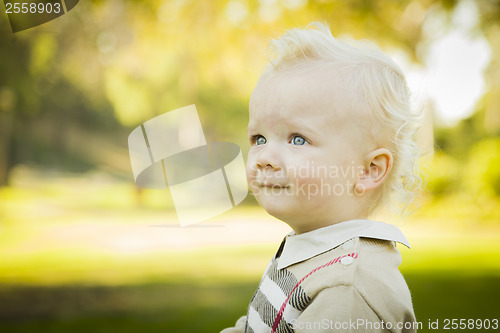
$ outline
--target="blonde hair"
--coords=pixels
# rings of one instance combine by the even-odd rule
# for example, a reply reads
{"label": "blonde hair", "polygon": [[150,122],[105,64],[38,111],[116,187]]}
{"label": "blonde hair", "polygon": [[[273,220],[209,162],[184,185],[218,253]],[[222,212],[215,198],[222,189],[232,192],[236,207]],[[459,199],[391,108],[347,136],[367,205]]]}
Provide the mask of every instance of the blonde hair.
{"label": "blonde hair", "polygon": [[[402,214],[413,200],[415,194],[420,188],[422,184],[418,166],[419,150],[415,141],[416,132],[419,126],[420,112],[413,111],[410,105],[410,94],[402,71],[396,63],[373,44],[366,41],[355,41],[348,43],[334,38],[328,26],[318,22],[314,22],[304,29],[290,29],[282,37],[272,40],[268,49],[268,57],[269,63],[261,78],[282,71],[306,69],[312,65],[317,65],[321,68],[334,68],[336,74],[341,76],[350,90],[351,104],[354,110],[366,109],[372,120],[372,135],[383,141],[393,156],[393,167],[381,190],[371,206],[371,212],[378,208],[386,206],[399,207]],[[308,29],[313,26],[317,29]]]}

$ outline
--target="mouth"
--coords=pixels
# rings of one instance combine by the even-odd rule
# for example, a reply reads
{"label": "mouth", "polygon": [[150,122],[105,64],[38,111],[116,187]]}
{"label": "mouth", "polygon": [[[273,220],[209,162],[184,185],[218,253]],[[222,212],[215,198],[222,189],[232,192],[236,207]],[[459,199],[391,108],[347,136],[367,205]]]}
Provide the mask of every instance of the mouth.
{"label": "mouth", "polygon": [[290,187],[287,185],[278,184],[266,183],[262,183],[261,186],[263,188],[281,188],[285,189]]}

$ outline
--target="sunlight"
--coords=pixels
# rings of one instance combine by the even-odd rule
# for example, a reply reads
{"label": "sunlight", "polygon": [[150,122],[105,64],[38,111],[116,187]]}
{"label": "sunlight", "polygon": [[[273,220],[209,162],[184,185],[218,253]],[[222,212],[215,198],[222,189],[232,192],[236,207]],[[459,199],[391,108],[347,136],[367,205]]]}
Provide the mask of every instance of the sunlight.
{"label": "sunlight", "polygon": [[487,89],[483,75],[491,59],[491,50],[485,36],[477,30],[478,14],[476,5],[471,1],[463,1],[457,7],[453,13],[451,29],[446,29],[435,21],[446,21],[445,13],[439,12],[431,12],[424,24],[424,33],[433,34],[429,37],[432,42],[423,46],[424,52],[424,62],[425,68],[419,73],[409,74],[417,80],[410,82],[414,89],[419,89],[425,101],[431,101],[437,113],[437,119],[447,125],[451,125],[462,119],[471,115],[474,111],[477,103],[485,93]]}

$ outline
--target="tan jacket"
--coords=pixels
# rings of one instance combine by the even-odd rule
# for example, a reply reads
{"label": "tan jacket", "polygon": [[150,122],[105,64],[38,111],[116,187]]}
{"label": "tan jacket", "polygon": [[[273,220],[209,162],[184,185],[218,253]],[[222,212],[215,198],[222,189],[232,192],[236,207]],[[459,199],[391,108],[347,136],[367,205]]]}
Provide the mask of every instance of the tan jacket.
{"label": "tan jacket", "polygon": [[289,235],[268,268],[255,295],[250,304],[247,316],[240,318],[235,327],[226,329],[222,333],[243,332],[302,332],[415,332],[416,323],[409,290],[398,268],[401,262],[401,256],[395,245],[395,241],[408,245],[406,239],[396,227],[380,222],[365,220],[353,220],[298,235]]}

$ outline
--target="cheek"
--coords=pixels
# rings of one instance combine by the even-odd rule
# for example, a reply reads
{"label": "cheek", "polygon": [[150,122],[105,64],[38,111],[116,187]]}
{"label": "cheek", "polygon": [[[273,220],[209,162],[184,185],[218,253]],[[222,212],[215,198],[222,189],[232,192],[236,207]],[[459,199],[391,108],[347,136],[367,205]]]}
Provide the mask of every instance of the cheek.
{"label": "cheek", "polygon": [[289,169],[287,171],[290,178],[297,186],[318,185],[338,182],[341,179],[335,178],[336,174],[332,172],[332,166],[322,161],[315,160],[311,159],[300,165],[296,165]]}
{"label": "cheek", "polygon": [[255,166],[254,168],[255,163],[252,157],[249,155],[247,159],[246,170],[245,168],[246,173],[247,181],[251,186],[253,180],[255,180],[256,176],[256,172]]}
{"label": "cheek", "polygon": [[323,181],[319,178],[312,175],[297,175],[299,176],[295,177],[294,178],[295,183],[299,186],[304,186],[315,184],[320,184],[325,181],[323,179]]}
{"label": "cheek", "polygon": [[315,169],[313,172],[311,169],[309,174],[297,175],[293,181],[300,196],[310,200],[314,198],[315,202],[320,205],[331,199],[341,197],[349,194],[353,183],[335,169],[328,168],[330,169]]}

